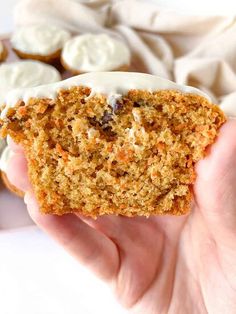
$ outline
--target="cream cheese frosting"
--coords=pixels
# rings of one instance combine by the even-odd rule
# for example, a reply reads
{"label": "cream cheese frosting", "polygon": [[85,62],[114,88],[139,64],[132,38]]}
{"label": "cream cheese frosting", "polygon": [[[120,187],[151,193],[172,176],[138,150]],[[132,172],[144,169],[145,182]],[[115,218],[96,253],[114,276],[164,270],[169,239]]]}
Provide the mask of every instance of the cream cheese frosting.
{"label": "cream cheese frosting", "polygon": [[70,69],[75,70],[82,72],[109,71],[117,69],[122,66],[130,64],[130,52],[127,46],[121,41],[113,38],[105,34],[83,34],[75,37],[68,41],[65,45],[62,52],[62,58],[65,63]]}
{"label": "cream cheese frosting", "polygon": [[66,80],[56,83],[38,87],[25,89],[17,89],[9,93],[6,97],[4,102],[6,105],[1,114],[1,118],[4,119],[9,109],[10,108],[14,107],[18,100],[22,100],[26,102],[31,98],[47,98],[54,99],[59,91],[65,89],[75,86],[86,86],[92,89],[91,90],[90,98],[95,94],[103,94],[107,96],[111,103],[121,95],[125,95],[128,91],[133,89],[142,90],[146,90],[151,92],[159,90],[177,90],[184,93],[192,93],[201,95],[210,100],[206,94],[193,87],[179,85],[173,82],[163,78],[149,74],[126,72],[97,72],[95,73],[88,73],[76,76]]}
{"label": "cream cheese frosting", "polygon": [[4,172],[8,171],[7,170],[7,166],[9,161],[14,154],[10,147],[8,146],[6,146],[1,155],[0,162],[0,170]]}
{"label": "cream cheese frosting", "polygon": [[21,88],[37,86],[39,85],[53,83],[61,80],[60,74],[55,68],[51,66],[38,61],[21,61],[5,64],[0,65],[0,103],[4,102],[5,96],[10,90],[17,88]]}
{"label": "cream cheese frosting", "polygon": [[14,48],[22,52],[30,54],[37,55],[46,56],[52,54],[57,51],[62,49],[66,41],[70,39],[70,33],[63,29],[52,25],[47,25],[40,24],[36,25],[33,25],[20,28],[14,32],[11,39],[11,43]]}

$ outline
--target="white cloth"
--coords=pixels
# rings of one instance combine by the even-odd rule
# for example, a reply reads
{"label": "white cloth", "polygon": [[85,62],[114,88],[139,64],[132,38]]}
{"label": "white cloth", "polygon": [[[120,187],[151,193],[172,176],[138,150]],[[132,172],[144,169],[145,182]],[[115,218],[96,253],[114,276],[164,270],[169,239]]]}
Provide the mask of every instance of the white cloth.
{"label": "white cloth", "polygon": [[37,22],[53,23],[66,28],[74,33],[94,32],[95,33],[106,32],[125,39],[133,54],[133,70],[156,74],[174,80],[178,83],[197,87],[209,93],[217,103],[221,105],[229,115],[236,116],[236,43],[234,39],[236,31],[236,16],[225,17],[221,16],[192,16],[164,10],[159,7],[144,0],[112,0],[82,1],[68,0],[22,0],[15,11],[15,20],[16,26],[27,25]]}
{"label": "white cloth", "polygon": [[35,227],[28,227],[17,230],[0,232],[0,293],[1,297],[0,308],[0,314],[124,314],[126,312],[116,301],[109,288],[75,260],[53,241],[48,238],[45,234]]}

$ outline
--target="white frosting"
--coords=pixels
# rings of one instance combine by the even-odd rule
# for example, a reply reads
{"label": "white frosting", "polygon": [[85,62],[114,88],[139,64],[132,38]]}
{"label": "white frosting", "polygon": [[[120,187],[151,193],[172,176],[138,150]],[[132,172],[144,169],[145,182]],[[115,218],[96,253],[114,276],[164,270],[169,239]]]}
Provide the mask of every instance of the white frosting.
{"label": "white frosting", "polygon": [[97,35],[93,34],[85,34],[83,35],[77,36],[68,41],[65,45],[62,52],[62,59],[71,69],[83,72],[108,71],[117,69],[123,65],[130,65],[130,52],[127,46],[121,41],[113,38],[105,34],[101,34]]}
{"label": "white frosting", "polygon": [[159,90],[177,90],[186,93],[192,93],[201,95],[209,99],[209,98],[206,94],[195,88],[187,86],[179,85],[166,79],[156,76],[147,74],[131,72],[98,72],[96,73],[90,73],[79,75],[57,83],[28,89],[18,89],[11,92],[6,96],[5,102],[6,106],[1,114],[1,118],[5,117],[9,108],[14,107],[18,100],[22,100],[26,102],[31,98],[47,98],[54,99],[60,90],[69,88],[73,86],[86,86],[92,89],[90,97],[95,94],[103,94],[108,96],[112,101],[120,96],[126,94],[130,89],[146,90],[151,92]]}
{"label": "white frosting", "polygon": [[9,146],[7,146],[2,153],[0,160],[0,170],[4,172],[8,171],[7,170],[7,166],[9,161],[14,154],[12,150],[11,150]]}
{"label": "white frosting", "polygon": [[51,66],[38,61],[21,61],[12,63],[4,64],[0,65],[0,105],[4,100],[6,94],[13,89],[18,88],[32,87],[40,85],[45,84],[53,83],[61,80],[61,77],[59,73],[55,68]]}
{"label": "white frosting", "polygon": [[15,31],[11,39],[12,46],[16,49],[22,52],[30,54],[45,56],[52,54],[62,48],[66,42],[66,41],[70,39],[70,34],[65,30],[52,25],[45,25],[39,24],[37,25],[31,25],[22,27]]}

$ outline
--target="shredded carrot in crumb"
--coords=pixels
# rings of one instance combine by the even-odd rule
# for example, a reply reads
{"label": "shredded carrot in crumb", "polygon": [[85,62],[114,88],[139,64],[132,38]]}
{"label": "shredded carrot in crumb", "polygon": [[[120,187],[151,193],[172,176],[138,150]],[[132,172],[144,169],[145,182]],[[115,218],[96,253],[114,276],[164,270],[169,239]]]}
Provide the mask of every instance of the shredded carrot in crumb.
{"label": "shredded carrot in crumb", "polygon": [[25,116],[27,114],[27,110],[26,106],[21,106],[23,107],[19,107],[18,112],[21,116]]}
{"label": "shredded carrot in crumb", "polygon": [[187,162],[187,166],[188,168],[192,166],[193,162],[192,158],[191,160],[190,158]]}
{"label": "shredded carrot in crumb", "polygon": [[159,149],[157,150],[161,152],[165,150],[166,146],[166,144],[164,143],[160,142],[156,144],[156,148]]}
{"label": "shredded carrot in crumb", "polygon": [[30,128],[31,124],[31,120],[27,120],[25,123],[25,127],[28,128]]}
{"label": "shredded carrot in crumb", "polygon": [[63,123],[61,119],[55,119],[54,121],[55,125],[57,128],[61,128],[63,125]]}
{"label": "shredded carrot in crumb", "polygon": [[208,128],[208,126],[202,125],[197,125],[195,129],[197,132],[201,132],[207,130]]}
{"label": "shredded carrot in crumb", "polygon": [[180,131],[185,130],[183,129],[187,127],[188,126],[184,123],[176,125],[174,129],[176,130],[174,131]]}
{"label": "shredded carrot in crumb", "polygon": [[133,158],[133,156],[134,152],[130,149],[123,149],[119,151],[118,150],[117,156],[117,160],[122,162],[126,163],[130,162]]}
{"label": "shredded carrot in crumb", "polygon": [[210,137],[214,137],[215,135],[215,131],[213,130],[209,130],[207,133],[208,136]]}
{"label": "shredded carrot in crumb", "polygon": [[195,173],[191,173],[193,174],[190,176],[190,181],[194,182],[196,178],[196,174]]}
{"label": "shredded carrot in crumb", "polygon": [[43,105],[39,106],[38,105],[37,112],[42,114],[45,113],[46,109],[47,111],[48,105],[46,104],[41,104]]}
{"label": "shredded carrot in crumb", "polygon": [[109,145],[107,148],[107,150],[108,152],[112,152],[113,148],[112,145]]}
{"label": "shredded carrot in crumb", "polygon": [[36,166],[37,164],[37,163],[34,159],[30,159],[29,161],[31,165],[32,165]]}
{"label": "shredded carrot in crumb", "polygon": [[87,108],[86,110],[87,114],[94,114],[94,112],[91,108]]}
{"label": "shredded carrot in crumb", "polygon": [[151,176],[154,177],[159,177],[160,175],[159,171],[156,171],[152,173]]}
{"label": "shredded carrot in crumb", "polygon": [[66,163],[68,160],[68,153],[62,149],[61,145],[57,143],[56,146],[56,150],[61,156]]}

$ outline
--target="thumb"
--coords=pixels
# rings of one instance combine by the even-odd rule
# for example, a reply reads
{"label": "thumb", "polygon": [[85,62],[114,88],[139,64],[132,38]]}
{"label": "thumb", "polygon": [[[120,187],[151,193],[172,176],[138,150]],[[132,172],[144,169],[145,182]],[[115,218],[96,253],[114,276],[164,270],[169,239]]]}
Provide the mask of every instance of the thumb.
{"label": "thumb", "polygon": [[235,233],[236,227],[236,138],[236,119],[230,119],[221,129],[217,141],[209,150],[207,157],[198,163],[196,168],[197,174],[197,180],[194,188],[195,200],[199,209],[209,225],[218,232],[220,228],[230,233]]}

